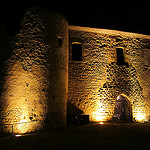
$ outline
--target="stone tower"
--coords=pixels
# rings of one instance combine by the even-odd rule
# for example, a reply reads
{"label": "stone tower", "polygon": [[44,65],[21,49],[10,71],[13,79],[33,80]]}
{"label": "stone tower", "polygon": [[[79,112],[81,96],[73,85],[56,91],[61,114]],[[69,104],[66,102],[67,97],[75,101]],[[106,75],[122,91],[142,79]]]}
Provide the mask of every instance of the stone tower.
{"label": "stone tower", "polygon": [[1,95],[0,120],[4,131],[18,133],[24,133],[46,128],[52,129],[66,126],[66,115],[77,118],[82,118],[83,115],[89,116],[90,121],[107,121],[119,116],[122,120],[145,121],[150,119],[150,96],[149,87],[150,64],[149,60],[150,48],[150,36],[126,32],[91,28],[87,27],[69,26],[67,20],[60,14],[44,9],[33,7],[27,11],[22,22],[20,32],[16,35],[12,45],[13,53],[7,63],[7,67],[5,79],[3,85],[3,90]]}
{"label": "stone tower", "polygon": [[[13,130],[14,133],[22,133],[34,131],[40,128],[46,127],[47,128],[53,128],[64,127],[66,124],[66,109],[67,101],[68,79],[68,23],[65,18],[61,15],[57,13],[35,7],[33,7],[26,13],[22,23],[20,32],[16,35],[13,46],[13,53],[11,57],[7,63],[7,68],[3,91],[1,98],[2,109],[1,116],[1,121],[3,125],[5,131],[10,132]],[[13,125],[13,129],[9,129],[12,127]]]}

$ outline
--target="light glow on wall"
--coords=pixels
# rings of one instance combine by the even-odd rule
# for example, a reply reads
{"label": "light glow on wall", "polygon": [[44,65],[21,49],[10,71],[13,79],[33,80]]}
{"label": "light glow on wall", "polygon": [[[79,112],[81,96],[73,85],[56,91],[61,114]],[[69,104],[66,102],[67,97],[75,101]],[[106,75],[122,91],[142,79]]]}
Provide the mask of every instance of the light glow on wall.
{"label": "light glow on wall", "polygon": [[[91,119],[93,121],[99,122],[104,121],[106,121],[106,110],[103,105],[102,103],[98,103],[97,101],[97,106],[96,106],[94,111],[92,112]],[[97,108],[97,109],[96,110],[96,108]]]}
{"label": "light glow on wall", "polygon": [[[2,93],[3,107],[3,124],[6,132],[15,133],[20,133],[18,134],[34,131],[39,129],[37,128],[42,128],[42,122],[45,118],[47,111],[46,93],[42,89],[46,88],[46,84],[42,75],[44,71],[39,67],[38,68],[38,69],[33,67],[34,71],[34,75],[32,72],[27,71],[23,69],[21,63],[18,62],[11,67],[9,69],[7,78],[5,84],[6,88],[3,94]],[[38,76],[35,76],[37,72]]]}
{"label": "light glow on wall", "polygon": [[29,128],[31,128],[29,123],[28,123],[26,119],[22,119],[24,120],[19,120],[21,121],[17,124],[16,125],[18,129],[18,132],[21,133],[26,133]]}
{"label": "light glow on wall", "polygon": [[146,117],[145,113],[139,111],[138,113],[137,111],[135,115],[134,113],[134,117],[137,122],[141,122],[146,121]]}

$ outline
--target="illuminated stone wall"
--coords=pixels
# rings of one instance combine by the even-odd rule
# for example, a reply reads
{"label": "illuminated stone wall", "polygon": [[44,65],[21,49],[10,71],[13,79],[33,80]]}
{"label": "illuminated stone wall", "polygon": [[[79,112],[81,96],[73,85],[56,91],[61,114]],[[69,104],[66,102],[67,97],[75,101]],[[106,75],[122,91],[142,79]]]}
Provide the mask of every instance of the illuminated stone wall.
{"label": "illuminated stone wall", "polygon": [[[150,36],[123,32],[119,31],[106,30],[100,29],[95,29],[83,27],[69,26],[70,51],[69,72],[69,83],[68,106],[75,110],[71,112],[69,107],[68,110],[68,115],[76,115],[78,114],[89,115],[91,121],[104,121],[112,119],[116,99],[120,95],[126,96],[132,107],[132,111],[133,119],[139,121],[148,119],[149,112],[149,102],[150,98],[149,93],[149,66],[145,65],[144,61],[145,57],[143,53],[143,49],[150,49]],[[71,54],[72,42],[82,42],[82,61],[71,61]],[[117,59],[116,48],[122,48],[124,52],[125,65],[117,65]]]}
{"label": "illuminated stone wall", "polygon": [[3,125],[3,130],[8,132],[12,132],[12,124],[13,126],[13,133],[24,133],[34,131],[43,128],[44,125],[47,128],[51,128],[64,127],[66,124],[66,112],[68,77],[68,26],[67,22],[64,17],[56,13],[49,11],[33,7],[26,13],[22,23],[20,32],[16,36],[14,41],[12,45],[13,53],[11,57],[7,63],[7,68],[6,75],[3,88],[3,92],[1,98],[2,109],[1,114],[1,122]]}
{"label": "illuminated stone wall", "polygon": [[[64,17],[59,14],[43,9],[33,7],[26,13],[22,23],[20,32],[16,36],[12,44],[12,53],[11,57],[7,62],[7,66],[5,78],[3,82],[3,90],[1,96],[0,117],[0,122],[2,125],[3,131],[12,132],[12,124],[14,133],[24,133],[38,130],[45,127],[50,129],[63,127],[66,126],[66,113],[69,115],[90,115],[90,121],[104,121],[112,119],[116,100],[119,95],[121,95],[127,99],[132,109],[132,116],[135,121],[141,121],[150,119],[150,77],[150,64],[149,60],[150,42],[150,36],[125,32],[101,29],[73,26],[68,27],[68,23]],[[82,45],[82,60],[76,61],[72,60],[72,43]],[[117,65],[117,47],[123,50],[125,63],[122,65]],[[68,59],[68,53],[70,54]]]}
{"label": "illuminated stone wall", "polygon": [[47,14],[47,18],[48,22],[47,25],[48,27],[47,32],[50,43],[50,48],[48,54],[48,60],[49,80],[49,84],[50,84],[49,88],[48,113],[46,120],[48,125],[50,129],[54,128],[58,128],[66,126],[66,113],[67,109],[68,89],[68,23],[66,19],[62,16],[60,14],[54,15],[50,13],[45,13],[43,14]]}

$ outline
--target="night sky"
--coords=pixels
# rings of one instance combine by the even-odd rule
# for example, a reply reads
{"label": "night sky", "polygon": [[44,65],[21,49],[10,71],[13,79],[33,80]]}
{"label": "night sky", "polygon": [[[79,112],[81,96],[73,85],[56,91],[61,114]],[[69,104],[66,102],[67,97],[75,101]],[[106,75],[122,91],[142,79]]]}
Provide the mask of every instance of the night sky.
{"label": "night sky", "polygon": [[62,13],[66,18],[68,21],[70,25],[82,26],[98,28],[109,29],[124,31],[145,34],[150,35],[150,11],[149,13],[150,8],[149,1],[145,0],[124,1],[120,0],[121,1],[109,0],[110,1],[102,0],[104,1],[98,0],[90,0],[88,1],[80,0],[72,1],[74,0],[67,1],[69,0],[62,1],[64,0],[54,0],[56,1],[48,0],[19,0],[21,1],[13,0],[1,0],[0,8],[1,20],[5,25],[9,34],[13,36],[14,35],[19,32],[20,24],[23,18],[24,13],[32,6],[39,6]]}

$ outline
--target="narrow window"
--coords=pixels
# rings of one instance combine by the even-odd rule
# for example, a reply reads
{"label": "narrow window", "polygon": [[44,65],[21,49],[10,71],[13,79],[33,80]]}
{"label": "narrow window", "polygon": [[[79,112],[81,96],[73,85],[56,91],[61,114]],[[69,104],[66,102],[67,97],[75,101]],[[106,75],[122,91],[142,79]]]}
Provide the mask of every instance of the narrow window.
{"label": "narrow window", "polygon": [[62,46],[63,42],[63,38],[62,37],[58,37],[58,45],[61,46]]}
{"label": "narrow window", "polygon": [[115,49],[117,50],[117,65],[126,65],[124,58],[123,50],[124,49],[120,48]]}
{"label": "narrow window", "polygon": [[149,66],[150,66],[150,49],[143,49],[144,59],[144,65]]}
{"label": "narrow window", "polygon": [[78,42],[72,42],[72,61],[82,61],[82,43]]}

